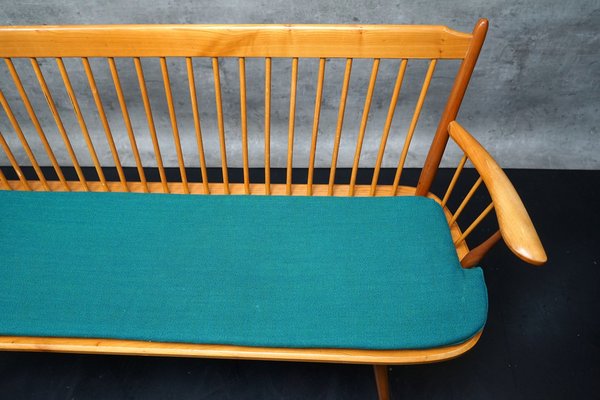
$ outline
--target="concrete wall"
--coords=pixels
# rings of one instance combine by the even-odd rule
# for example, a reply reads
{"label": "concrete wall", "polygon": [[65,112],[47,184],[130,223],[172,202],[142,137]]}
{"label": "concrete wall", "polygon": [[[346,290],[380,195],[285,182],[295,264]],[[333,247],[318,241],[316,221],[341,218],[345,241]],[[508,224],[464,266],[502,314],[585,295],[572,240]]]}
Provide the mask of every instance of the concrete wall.
{"label": "concrete wall", "polygon": [[[0,25],[50,24],[175,23],[342,23],[443,24],[458,30],[469,31],[480,16],[490,19],[490,31],[458,119],[507,167],[521,168],[600,169],[599,109],[600,105],[600,4],[595,0],[561,1],[472,0],[436,2],[350,0],[346,2],[327,0],[294,2],[278,0],[230,1],[157,0],[151,1],[108,1],[47,0],[42,3],[5,1],[0,10]],[[458,64],[451,62],[439,64],[416,132],[408,165],[420,167]],[[384,161],[385,166],[395,166],[427,66],[425,62],[410,63]],[[306,166],[311,132],[317,60],[301,61],[297,119],[295,165]],[[275,60],[273,66],[273,161],[275,165],[285,166],[290,60]],[[322,119],[317,154],[317,165],[329,165],[344,62],[332,59],[327,65]],[[361,165],[373,164],[398,63],[384,60],[381,67]],[[354,69],[339,165],[350,166],[371,64],[367,61],[356,61]],[[258,60],[248,60],[249,120],[252,165],[262,164],[263,84],[262,63]],[[208,62],[199,59],[195,66],[207,156],[210,164],[219,165],[211,70]],[[222,74],[230,160],[233,165],[241,165],[240,147],[233,145],[233,138],[239,135],[239,101],[236,60],[222,60]],[[145,164],[152,165],[152,147],[131,63],[121,59],[118,65]],[[92,65],[124,163],[133,164],[120,111],[106,64],[93,60]],[[166,164],[176,165],[168,115],[165,110],[164,91],[157,62],[144,62]],[[180,59],[169,63],[187,160],[196,157],[184,64]],[[110,160],[108,148],[102,143],[103,131],[79,63],[68,60],[67,65],[85,112],[85,116],[102,159]],[[63,120],[74,141],[80,141],[80,131],[52,60],[41,60],[42,68],[51,86]],[[27,89],[51,140],[59,142],[58,133],[30,67],[26,62],[18,62]],[[3,64],[0,68],[0,85],[36,149],[41,149]],[[0,112],[0,128],[11,144],[18,148],[5,114]],[[80,154],[84,164],[89,162],[85,154]],[[19,158],[24,159],[23,151],[17,151]]]}

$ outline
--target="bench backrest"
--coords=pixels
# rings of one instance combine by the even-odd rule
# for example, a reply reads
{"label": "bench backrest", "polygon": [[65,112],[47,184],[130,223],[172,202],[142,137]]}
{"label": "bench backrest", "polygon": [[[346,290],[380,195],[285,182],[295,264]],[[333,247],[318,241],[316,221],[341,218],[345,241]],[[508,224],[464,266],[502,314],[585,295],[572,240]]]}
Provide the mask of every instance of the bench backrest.
{"label": "bench backrest", "polygon": [[[0,27],[0,52],[12,81],[0,82],[0,101],[6,117],[13,132],[0,132],[0,146],[19,180],[17,189],[174,192],[185,193],[207,193],[369,195],[396,195],[407,189],[399,185],[411,141],[438,61],[446,59],[462,59],[416,189],[418,196],[427,194],[438,167],[448,139],[447,124],[455,119],[487,30],[487,20],[480,20],[471,34],[454,31],[442,26],[346,25],[140,25]],[[393,185],[379,188],[378,179],[407,64],[412,59],[430,60],[399,158]],[[358,186],[356,182],[364,139],[380,64],[383,59],[400,59],[375,163],[370,185]],[[318,59],[318,69],[306,183],[298,184],[293,181],[294,133],[297,103],[299,58]],[[356,141],[352,147],[354,155],[349,183],[342,185],[334,184],[352,69],[354,59],[371,59],[371,68]],[[340,59],[344,64],[337,118],[332,146],[329,180],[325,185],[313,183],[326,64],[329,59]],[[215,115],[220,151],[220,177],[211,180],[205,155],[199,109],[195,65],[199,57],[210,59],[214,89]],[[155,121],[159,118],[153,109],[142,62],[146,58],[158,58],[173,142],[178,162],[178,177],[170,178],[165,170]],[[289,108],[287,134],[287,155],[271,155],[272,67],[275,59],[290,59]],[[116,62],[122,58],[128,59],[139,88],[139,107],[145,114],[159,177],[158,183],[147,178],[130,113],[132,107]],[[63,59],[79,58],[105,137],[118,177],[116,181],[109,179],[86,120],[85,102],[77,91]],[[241,147],[243,183],[231,183],[229,178],[228,147],[232,146],[227,133],[221,81],[235,78],[239,85],[240,142],[233,146]],[[15,62],[16,58],[29,58],[37,89],[43,93],[61,139],[51,143],[31,101]],[[173,73],[169,73],[169,60],[173,57],[184,58],[185,78],[195,129],[188,131],[181,130],[177,120],[177,110],[180,105],[172,90]],[[250,173],[248,119],[258,106],[264,114],[260,147],[264,148],[264,172],[258,182],[253,181]],[[101,83],[113,85],[120,110],[107,110],[100,95],[99,85],[90,63],[91,58],[104,58],[113,81]],[[258,57],[264,66],[264,104],[249,104],[247,100],[247,81],[246,64]],[[63,120],[66,108],[54,100],[56,90],[66,91],[82,133],[67,132]],[[25,110],[33,131],[26,133],[2,89],[8,85],[18,92],[18,107]],[[115,143],[110,122],[115,113],[120,113],[129,140]],[[271,165],[274,158],[285,160],[285,184],[271,184]],[[121,160],[123,142],[134,155],[136,178],[129,177]],[[219,62],[226,58],[237,58],[238,77],[224,76]],[[197,152],[195,160],[185,159],[182,142],[193,136]],[[48,79],[38,59],[54,59],[56,76]],[[30,162],[36,177],[29,180],[17,160],[19,154]],[[86,176],[80,159],[83,151],[94,166],[95,177]],[[71,165],[61,165],[55,154],[58,146],[69,155]],[[29,142],[35,134],[46,154],[36,154]],[[200,167],[201,177],[198,182],[188,179],[189,167]],[[10,146],[4,134],[17,135],[19,149]],[[0,169],[0,185],[10,188],[7,178]],[[65,168],[73,169],[76,179],[65,177]],[[38,159],[47,159],[52,168],[45,168]]]}

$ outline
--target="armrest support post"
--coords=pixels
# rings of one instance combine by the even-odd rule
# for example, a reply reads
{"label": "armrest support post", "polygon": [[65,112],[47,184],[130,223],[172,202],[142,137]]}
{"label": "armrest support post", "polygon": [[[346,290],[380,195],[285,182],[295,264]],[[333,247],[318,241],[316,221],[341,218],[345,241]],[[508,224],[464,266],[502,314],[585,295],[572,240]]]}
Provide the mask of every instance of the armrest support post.
{"label": "armrest support post", "polygon": [[500,231],[498,230],[486,240],[482,243],[467,253],[460,261],[463,268],[471,268],[477,265],[486,254],[490,250],[494,247],[497,242],[502,238]]}

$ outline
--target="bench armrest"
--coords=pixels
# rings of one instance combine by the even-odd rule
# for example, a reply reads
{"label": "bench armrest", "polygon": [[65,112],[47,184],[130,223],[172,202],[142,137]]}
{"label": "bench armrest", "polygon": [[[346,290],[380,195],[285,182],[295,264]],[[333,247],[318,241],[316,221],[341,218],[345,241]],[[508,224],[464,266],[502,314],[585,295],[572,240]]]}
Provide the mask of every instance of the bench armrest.
{"label": "bench armrest", "polygon": [[471,161],[480,175],[490,194],[497,216],[500,232],[504,241],[510,250],[521,259],[533,265],[542,265],[547,261],[547,257],[533,224],[519,196],[507,176],[491,156],[477,140],[460,125],[456,121],[452,121],[448,127],[449,134]]}

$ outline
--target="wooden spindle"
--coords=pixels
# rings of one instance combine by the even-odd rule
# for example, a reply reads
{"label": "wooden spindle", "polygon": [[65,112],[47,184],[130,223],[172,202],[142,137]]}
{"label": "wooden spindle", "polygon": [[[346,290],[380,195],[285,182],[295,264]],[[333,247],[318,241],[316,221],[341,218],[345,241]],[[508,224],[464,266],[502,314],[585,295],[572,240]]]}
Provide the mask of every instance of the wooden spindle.
{"label": "wooden spindle", "polygon": [[347,57],[346,62],[343,83],[341,92],[338,112],[338,116],[332,154],[332,159],[328,187],[328,196],[332,196],[335,182],[335,177],[338,157],[344,118],[348,91],[351,74],[352,64],[352,59]]}
{"label": "wooden spindle", "polygon": [[173,135],[181,178],[185,194],[189,194],[189,189],[185,167],[185,163],[181,143],[175,111],[172,94],[167,64],[165,57],[160,57],[160,63],[166,97]]}
{"label": "wooden spindle", "polygon": [[492,210],[494,206],[493,202],[492,201],[473,222],[461,235],[454,243],[456,247],[457,246],[466,239],[466,238]]}
{"label": "wooden spindle", "polygon": [[[30,192],[31,188],[21,169],[10,148],[4,137],[0,131],[0,146],[4,151],[8,158],[11,165],[15,171],[20,181],[26,190]],[[3,183],[10,188],[7,181],[2,173]]]}
{"label": "wooden spindle", "polygon": [[165,193],[169,193],[169,189],[164,168],[159,144],[156,132],[151,106],[148,95],[142,65],[139,57],[134,57],[134,64],[136,72],[147,119],[149,129],[153,145],[163,191]]}
{"label": "wooden spindle", "polygon": [[[18,73],[11,59],[6,58],[5,61],[10,74],[33,124],[43,145],[46,152],[61,183],[66,191],[70,190],[59,164],[50,145],[32,106],[26,91],[25,91]],[[47,191],[50,188],[45,183],[45,178],[36,171],[38,177]],[[14,127],[19,125],[16,119],[11,119],[11,123]],[[6,105],[5,110],[11,110],[5,99]],[[16,132],[20,131],[20,127],[15,129]],[[8,114],[12,115],[12,111],[7,111]]]}
{"label": "wooden spindle", "polygon": [[292,65],[290,91],[289,118],[288,133],[288,152],[287,157],[286,180],[286,195],[291,195],[292,189],[292,179],[293,157],[293,146],[294,138],[295,116],[296,96],[297,86],[298,64],[298,58],[292,58]]}
{"label": "wooden spindle", "polygon": [[312,196],[312,190],[314,171],[314,167],[316,150],[318,133],[322,97],[324,77],[325,77],[325,58],[321,58],[319,62],[319,67],[316,92],[313,122],[311,143],[308,174],[307,185],[307,195]]}
{"label": "wooden spindle", "polygon": [[459,207],[453,215],[449,223],[450,227],[453,223],[455,223],[459,216],[462,212],[474,194],[481,184],[482,182],[482,177],[479,177],[478,179],[467,194],[463,200]]}
{"label": "wooden spindle", "polygon": [[404,145],[401,153],[396,172],[393,184],[393,193],[396,193],[400,180],[414,132],[419,119],[420,115],[433,75],[437,62],[436,58],[430,62],[421,90],[406,137]]}
{"label": "wooden spindle", "polygon": [[[12,190],[12,188],[9,183],[4,174],[1,168],[0,169],[0,183],[5,190]],[[1,132],[0,134],[1,136]]]}
{"label": "wooden spindle", "polygon": [[[371,185],[370,194],[373,197],[376,193],[378,180],[381,166],[389,133],[394,115],[403,80],[403,79],[407,65],[407,60],[403,59],[400,64],[389,107],[387,117],[385,123],[376,163]],[[393,192],[395,195],[395,190]]]}
{"label": "wooden spindle", "polygon": [[[46,192],[50,190],[49,186],[41,169],[21,129],[19,124],[12,111],[2,91],[0,89],[0,102],[12,125],[36,173]],[[11,159],[11,164],[13,164],[13,168],[19,173],[18,165],[15,159],[14,164]],[[6,155],[12,154],[7,146],[4,151],[8,150]]]}
{"label": "wooden spindle", "polygon": [[267,57],[265,60],[265,118],[264,124],[265,144],[265,195],[271,195],[270,180],[270,125],[271,103],[271,58]]}
{"label": "wooden spindle", "polygon": [[499,230],[482,243],[467,253],[460,261],[463,268],[471,268],[477,265],[482,259],[494,246],[497,243],[503,238]]}
{"label": "wooden spindle", "polygon": [[202,178],[202,182],[204,194],[210,194],[206,165],[204,149],[203,144],[201,127],[198,106],[194,72],[192,58],[190,57],[186,57],[186,63],[188,78],[191,103],[193,114],[194,123],[200,163]]}
{"label": "wooden spindle", "polygon": [[441,205],[443,207],[445,207],[462,171],[466,162],[468,158],[466,154],[464,154],[459,163],[456,169],[452,179],[442,200]]}
{"label": "wooden spindle", "polygon": [[[32,58],[31,63],[54,119],[76,172],[79,180],[84,188],[85,192],[89,190],[87,182],[65,128],[49,90],[41,70],[36,60]],[[90,138],[72,87],[62,59],[56,58],[57,65],[65,86],[68,95],[72,104],[86,141],[104,191],[109,191],[100,165]]]}
{"label": "wooden spindle", "polygon": [[348,196],[354,196],[355,185],[363,142],[367,124],[370,108],[375,86],[380,60],[378,59],[374,59],[368,88],[363,109],[363,112],[355,152],[351,176],[348,193]]}
{"label": "wooden spindle", "polygon": [[222,99],[220,79],[219,66],[217,57],[212,57],[212,63],[215,93],[215,98],[217,114],[217,118],[219,133],[223,180],[224,190],[225,194],[230,194],[227,160],[226,145],[224,123],[222,105]]}
{"label": "wooden spindle", "polygon": [[247,125],[246,102],[246,84],[245,61],[244,57],[240,57],[239,62],[240,95],[240,111],[241,125],[242,147],[243,168],[244,188],[245,194],[250,194],[250,185],[248,153],[248,138]]}
{"label": "wooden spindle", "polygon": [[84,57],[83,56],[82,61],[83,66],[92,94],[105,134],[115,165],[122,187],[125,192],[129,191],[124,173],[118,153],[110,127],[100,96],[88,58]]}
{"label": "wooden spindle", "polygon": [[[110,191],[107,184],[95,149],[80,108],[68,74],[62,59],[57,58],[56,63],[62,79],[70,99],[73,106],[73,110],[87,146],[99,179],[104,191]],[[74,151],[69,140],[67,133],[61,120],[43,75],[35,59],[31,59],[31,63],[35,71],[55,121],[59,131],[65,143],[80,182],[85,182],[84,185],[87,189],[88,186]]]}
{"label": "wooden spindle", "polygon": [[115,88],[118,100],[122,113],[131,147],[136,164],[138,174],[143,187],[143,191],[147,193],[149,190],[147,181],[140,156],[131,121],[119,77],[114,58],[110,57],[108,59],[109,67]]}

